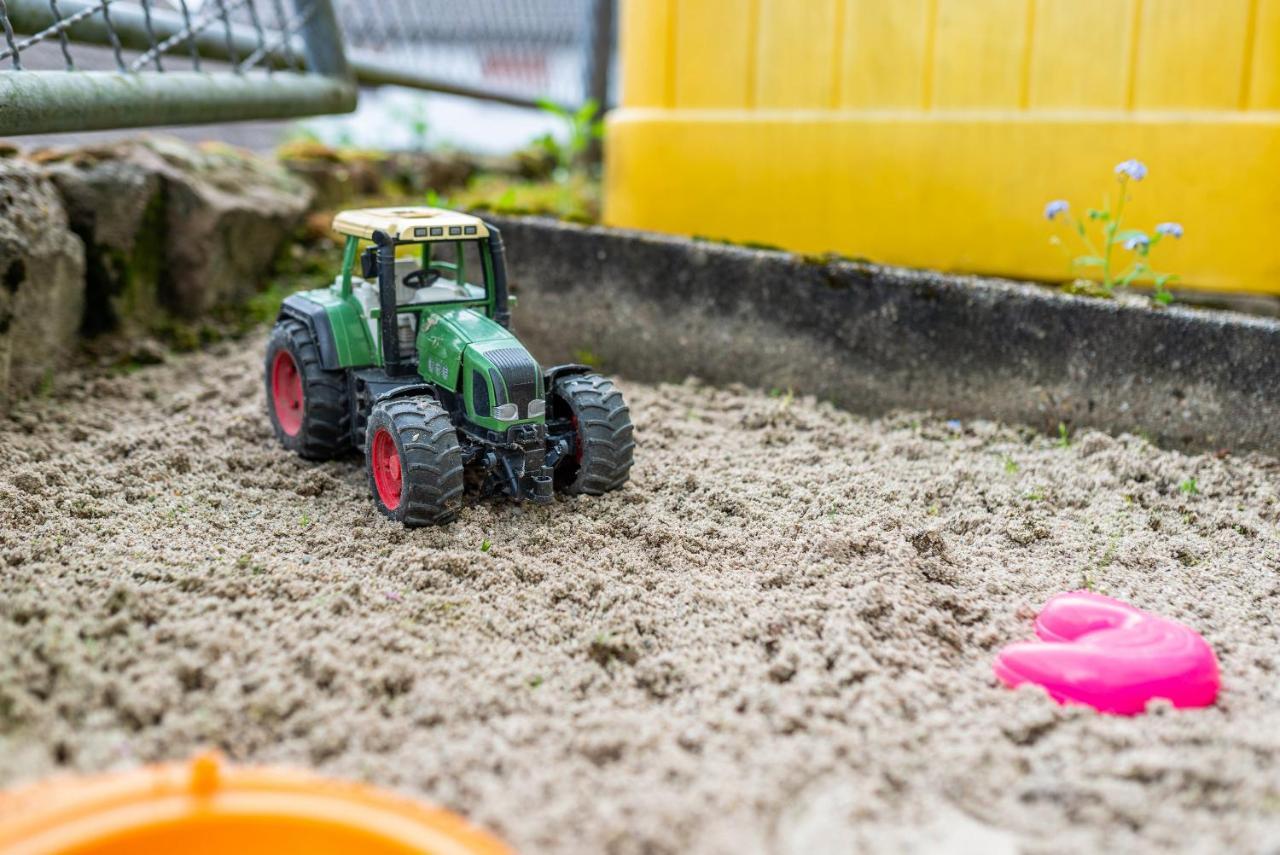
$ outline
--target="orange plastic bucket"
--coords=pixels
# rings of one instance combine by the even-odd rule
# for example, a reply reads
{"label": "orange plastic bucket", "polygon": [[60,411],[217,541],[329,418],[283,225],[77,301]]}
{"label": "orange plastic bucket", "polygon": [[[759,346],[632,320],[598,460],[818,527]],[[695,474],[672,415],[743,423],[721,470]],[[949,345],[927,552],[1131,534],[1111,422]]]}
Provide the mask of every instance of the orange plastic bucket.
{"label": "orange plastic bucket", "polygon": [[323,778],[298,770],[225,766],[216,755],[205,754],[187,763],[154,766],[131,772],[90,777],[54,779],[0,795],[0,853],[7,855],[179,855],[338,855],[509,855],[513,850],[453,813],[366,786]]}

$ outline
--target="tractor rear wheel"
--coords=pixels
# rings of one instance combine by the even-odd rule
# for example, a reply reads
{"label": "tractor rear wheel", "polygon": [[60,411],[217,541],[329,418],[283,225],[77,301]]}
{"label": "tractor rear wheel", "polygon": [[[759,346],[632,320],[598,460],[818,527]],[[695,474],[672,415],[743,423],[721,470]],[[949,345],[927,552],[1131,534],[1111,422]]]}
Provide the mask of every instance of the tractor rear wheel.
{"label": "tractor rear wheel", "polygon": [[447,412],[435,400],[425,397],[407,397],[375,404],[368,420],[366,448],[366,461],[370,487],[376,505],[383,514],[410,527],[444,524],[455,520],[461,508],[463,493],[463,461],[456,430]]}
{"label": "tractor rear wheel", "polygon": [[574,447],[556,467],[555,486],[565,492],[597,495],[620,488],[628,479],[633,462],[634,443],[632,422],[621,392],[612,381],[598,374],[588,373],[557,378],[553,388],[553,408],[570,417],[574,432]]}
{"label": "tractor rear wheel", "polygon": [[265,363],[265,383],[268,408],[275,435],[284,447],[305,458],[324,459],[335,457],[350,447],[349,413],[343,372],[326,370],[322,367],[319,349],[311,330],[299,320],[283,319],[275,325],[268,342]]}

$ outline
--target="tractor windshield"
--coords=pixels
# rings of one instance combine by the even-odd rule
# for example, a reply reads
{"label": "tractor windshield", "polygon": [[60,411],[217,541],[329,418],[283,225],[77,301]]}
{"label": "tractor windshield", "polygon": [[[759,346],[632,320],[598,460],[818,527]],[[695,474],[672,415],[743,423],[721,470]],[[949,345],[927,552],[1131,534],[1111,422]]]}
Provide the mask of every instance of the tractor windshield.
{"label": "tractor windshield", "polygon": [[397,305],[402,307],[442,303],[485,302],[490,288],[479,241],[468,241],[409,243],[397,246],[395,269]]}
{"label": "tractor windshield", "polygon": [[[483,242],[475,239],[454,241],[402,242],[396,245],[394,276],[396,287],[396,303],[399,308],[427,306],[444,303],[485,304],[491,299],[492,285],[491,265]],[[360,251],[373,245],[366,241],[350,238],[341,277],[345,286],[358,297],[365,296],[371,304],[376,305],[378,284],[376,279],[363,279],[354,268]]]}

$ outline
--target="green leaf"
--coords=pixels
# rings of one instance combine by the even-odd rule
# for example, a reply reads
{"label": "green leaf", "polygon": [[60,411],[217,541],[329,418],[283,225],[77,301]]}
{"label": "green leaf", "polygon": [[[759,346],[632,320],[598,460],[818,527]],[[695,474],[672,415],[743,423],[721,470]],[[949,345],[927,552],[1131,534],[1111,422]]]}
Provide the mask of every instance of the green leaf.
{"label": "green leaf", "polygon": [[1101,267],[1105,265],[1104,259],[1094,256],[1080,256],[1073,259],[1073,265],[1080,267]]}
{"label": "green leaf", "polygon": [[1169,305],[1173,300],[1173,296],[1168,290],[1158,290],[1153,295],[1153,299],[1158,303],[1162,305]]}
{"label": "green leaf", "polygon": [[542,110],[562,118],[572,118],[571,114],[561,106],[545,98],[541,98],[536,101],[538,107]]}
{"label": "green leaf", "polygon": [[1106,221],[1110,219],[1110,213],[1104,210],[1094,209],[1088,209],[1087,213],[1090,220],[1097,220]]}

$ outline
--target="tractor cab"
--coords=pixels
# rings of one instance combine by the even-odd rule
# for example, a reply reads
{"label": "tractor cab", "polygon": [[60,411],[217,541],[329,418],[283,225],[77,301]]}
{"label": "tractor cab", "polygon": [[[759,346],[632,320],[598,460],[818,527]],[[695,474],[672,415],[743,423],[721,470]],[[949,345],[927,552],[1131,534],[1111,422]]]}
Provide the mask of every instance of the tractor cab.
{"label": "tractor cab", "polygon": [[417,336],[429,315],[445,308],[472,308],[504,327],[508,320],[505,269],[494,270],[503,266],[500,242],[480,218],[432,207],[370,208],[338,213],[333,228],[346,237],[343,267],[335,284],[341,297],[357,300],[383,366],[389,374],[410,373],[418,361]]}

